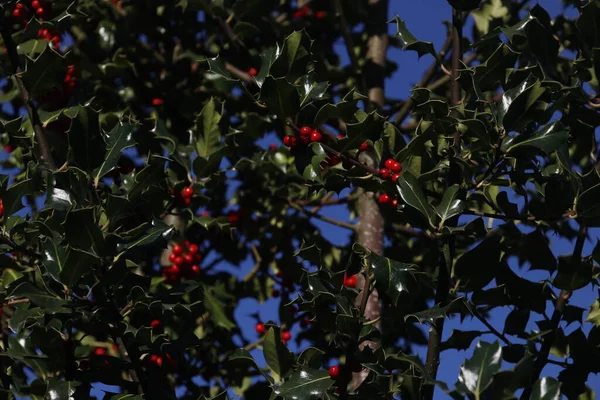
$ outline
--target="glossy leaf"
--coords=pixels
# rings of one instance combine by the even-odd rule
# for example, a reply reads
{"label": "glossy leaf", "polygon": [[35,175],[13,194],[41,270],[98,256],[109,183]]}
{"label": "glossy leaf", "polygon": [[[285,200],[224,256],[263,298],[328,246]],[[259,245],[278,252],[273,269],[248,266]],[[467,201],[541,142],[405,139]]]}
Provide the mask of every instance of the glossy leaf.
{"label": "glossy leaf", "polygon": [[196,149],[199,157],[208,158],[218,151],[221,146],[221,122],[223,110],[223,106],[212,97],[201,110],[196,121],[196,132],[194,132],[196,140]]}
{"label": "glossy leaf", "polygon": [[457,198],[460,189],[458,185],[454,185],[447,188],[444,193],[441,203],[437,206],[435,210],[437,214],[441,219],[440,226],[443,226],[445,221],[459,214],[466,208],[466,203],[462,200]]}
{"label": "glossy leaf", "polygon": [[401,177],[397,181],[397,189],[403,201],[420,212],[427,221],[431,224],[433,223],[435,217],[434,210],[425,196],[417,179],[414,175],[407,171],[402,173]]}
{"label": "glossy leaf", "polygon": [[275,374],[278,379],[285,377],[289,372],[292,365],[292,358],[290,353],[286,346],[281,341],[279,328],[271,327],[265,335],[265,339],[263,345],[263,351],[264,357],[272,373]]}
{"label": "glossy leaf", "polygon": [[531,147],[536,148],[547,154],[549,154],[557,150],[566,143],[569,135],[568,131],[564,127],[561,123],[557,121],[545,126],[535,133],[531,135],[516,135],[503,142],[502,146],[502,150],[508,153],[514,152],[516,150],[523,147]]}
{"label": "glossy leaf", "polygon": [[389,22],[395,22],[396,24],[397,31],[396,35],[398,36],[400,43],[401,47],[405,50],[412,50],[418,53],[419,58],[426,54],[430,54],[436,58],[437,58],[437,54],[431,42],[425,42],[417,40],[407,29],[405,21],[401,20],[399,16],[396,16],[394,20]]}
{"label": "glossy leaf", "polygon": [[371,265],[371,269],[375,278],[375,284],[379,292],[384,294],[396,305],[402,303],[401,296],[409,296],[411,292],[417,283],[415,276],[417,271],[416,266],[395,261],[385,257],[382,257],[374,253],[370,253],[368,257],[368,261]]}
{"label": "glossy leaf", "polygon": [[457,386],[479,398],[492,382],[494,374],[500,371],[502,363],[502,349],[498,341],[492,344],[484,342],[479,342],[476,347],[472,357],[463,364],[460,369],[459,381],[457,382]]}
{"label": "glossy leaf", "polygon": [[323,397],[328,389],[332,386],[334,382],[329,376],[328,372],[324,370],[304,369],[304,368],[297,371],[282,385],[274,388],[274,392],[270,399],[273,400],[279,396],[285,400],[310,400],[315,397]]}
{"label": "glossy leaf", "polygon": [[119,160],[124,149],[134,146],[136,143],[133,137],[133,126],[128,124],[123,124],[119,123],[109,132],[105,135],[106,149],[104,160],[98,169],[94,172],[95,186],[98,186],[100,179],[116,167]]}
{"label": "glossy leaf", "polygon": [[532,392],[531,400],[557,400],[561,399],[560,383],[556,379],[549,377],[545,377],[540,379],[534,384]]}

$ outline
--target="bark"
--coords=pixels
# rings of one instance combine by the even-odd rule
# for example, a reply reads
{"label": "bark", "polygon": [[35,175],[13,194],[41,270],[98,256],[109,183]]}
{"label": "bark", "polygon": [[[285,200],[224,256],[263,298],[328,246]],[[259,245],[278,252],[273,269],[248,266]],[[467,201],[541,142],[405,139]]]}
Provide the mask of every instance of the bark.
{"label": "bark", "polygon": [[[369,99],[373,107],[381,107],[384,103],[385,62],[388,42],[387,27],[387,20],[388,0],[369,0],[369,12],[366,29],[369,36],[368,40],[367,59],[364,76]],[[384,221],[377,203],[374,198],[374,194],[370,192],[361,192],[359,196],[358,205],[359,222],[357,231],[359,243],[379,255],[383,255]],[[372,291],[367,301],[363,317],[369,320],[378,319],[381,313],[381,303],[376,289]],[[359,273],[357,280],[357,287],[361,288],[361,293],[356,300],[356,306],[360,305],[364,294],[369,292],[365,285],[365,277]],[[378,168],[372,155],[368,152],[363,152],[358,160],[374,169]],[[354,374],[354,387],[358,387],[366,378],[368,374],[368,369]],[[378,348],[380,344],[370,341],[365,341],[358,346],[362,350],[366,345],[374,350]],[[375,327],[381,330],[381,323],[376,323]]]}

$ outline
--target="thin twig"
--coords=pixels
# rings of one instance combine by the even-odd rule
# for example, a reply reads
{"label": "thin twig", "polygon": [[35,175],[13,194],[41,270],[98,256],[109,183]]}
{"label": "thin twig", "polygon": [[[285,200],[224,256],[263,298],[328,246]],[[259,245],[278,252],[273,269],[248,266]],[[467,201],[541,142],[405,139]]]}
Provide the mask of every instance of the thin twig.
{"label": "thin twig", "polygon": [[262,258],[258,250],[254,244],[250,243],[251,250],[255,261],[254,267],[245,275],[242,281],[247,282],[251,280],[258,272],[260,268],[262,262]]}
{"label": "thin twig", "polygon": [[311,217],[313,217],[333,225],[344,228],[354,231],[357,227],[353,224],[349,223],[330,218],[317,213],[313,213],[311,210],[307,210],[293,203],[289,203],[290,206],[295,209]]}
{"label": "thin twig", "polygon": [[472,304],[470,312],[491,331],[490,332],[496,336],[505,343],[505,344],[510,345],[511,343],[505,335],[500,332],[487,321],[487,319],[478,312]]}

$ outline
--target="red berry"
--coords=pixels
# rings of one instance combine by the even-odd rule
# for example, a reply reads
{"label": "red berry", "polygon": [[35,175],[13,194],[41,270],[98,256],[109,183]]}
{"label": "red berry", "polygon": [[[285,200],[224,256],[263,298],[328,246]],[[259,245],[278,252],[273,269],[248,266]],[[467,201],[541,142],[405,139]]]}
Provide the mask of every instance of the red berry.
{"label": "red berry", "polygon": [[66,75],[64,79],[62,80],[66,83],[70,82],[72,78],[71,75]]}
{"label": "red berry", "polygon": [[176,256],[174,262],[175,265],[180,266],[183,264],[184,264],[185,260],[182,256]]}
{"label": "red berry", "polygon": [[186,206],[189,206],[191,204],[192,200],[191,198],[185,198],[184,197],[183,202]]}
{"label": "red berry", "polygon": [[189,247],[189,253],[194,254],[198,253],[199,249],[198,245],[194,244],[191,244],[187,247]]}
{"label": "red berry", "polygon": [[397,208],[398,204],[398,200],[397,199],[393,199],[391,203],[392,207]]}
{"label": "red berry", "polygon": [[318,19],[324,19],[326,15],[327,14],[323,11],[318,11],[315,13],[315,17]]}
{"label": "red berry", "polygon": [[357,280],[356,275],[352,275],[349,277],[345,277],[344,280],[344,285],[350,288],[355,288],[357,283]]}
{"label": "red berry", "polygon": [[291,333],[288,331],[283,331],[281,334],[281,339],[284,341],[289,341],[292,337]]}
{"label": "red berry", "polygon": [[163,363],[163,358],[160,356],[154,354],[150,356],[150,361],[157,366],[161,367]]}
{"label": "red berry", "polygon": [[107,352],[108,351],[104,348],[99,348],[101,347],[94,349],[94,354],[97,356],[102,356],[106,354]]}
{"label": "red berry", "polygon": [[400,174],[398,173],[397,173],[392,176],[392,180],[395,184],[396,183],[400,176]]}
{"label": "red berry", "polygon": [[152,101],[152,105],[155,106],[159,106],[163,104],[164,102],[165,101],[161,98],[154,98]]}
{"label": "red berry", "polygon": [[186,263],[191,264],[195,261],[195,259],[194,254],[188,253],[189,254],[185,254],[184,259]]}
{"label": "red berry", "polygon": [[4,148],[7,152],[12,153],[13,149],[14,150],[12,145],[7,144],[9,145],[4,146]]}
{"label": "red berry", "polygon": [[228,212],[228,221],[230,224],[234,224],[238,222],[240,217],[240,213],[237,211],[233,211],[233,210]]}
{"label": "red berry", "polygon": [[57,46],[59,45],[61,41],[61,37],[59,36],[54,36],[51,40],[52,43]]}
{"label": "red berry", "polygon": [[276,150],[277,150],[278,146],[277,148],[277,145],[273,144],[270,144],[269,147],[269,149],[273,151]]}
{"label": "red berry", "polygon": [[313,142],[319,142],[322,140],[322,136],[321,133],[316,130],[313,130],[310,135],[310,141]]}
{"label": "red berry", "polygon": [[391,201],[391,199],[389,195],[385,193],[383,193],[379,196],[378,201],[381,204],[385,204]]}
{"label": "red berry", "polygon": [[274,299],[275,298],[279,297],[280,293],[280,291],[276,289],[272,289],[271,295]]}
{"label": "red berry", "polygon": [[255,328],[256,332],[260,334],[264,334],[266,331],[266,326],[262,323],[257,323],[255,326]]}
{"label": "red berry", "polygon": [[21,9],[25,8],[24,4],[22,3],[17,3],[16,6],[17,9]]}
{"label": "red berry", "polygon": [[296,144],[296,139],[294,136],[288,135],[284,137],[283,142],[285,146],[290,147],[294,147]]}
{"label": "red berry", "polygon": [[202,259],[202,255],[199,253],[197,253],[194,255],[195,259],[196,262],[200,262]]}
{"label": "red berry", "polygon": [[384,164],[385,168],[390,169],[391,169],[394,164],[396,161],[390,158],[391,159],[387,159]]}
{"label": "red berry", "polygon": [[33,0],[31,3],[31,7],[35,9],[39,8],[41,4],[40,5],[40,1],[37,0]]}
{"label": "red berry", "polygon": [[42,39],[43,38],[48,34],[48,29],[44,28],[42,28],[38,30],[38,38]]}
{"label": "red berry", "polygon": [[181,245],[177,244],[175,245],[174,245],[172,249],[172,253],[178,255],[183,253],[183,247]]}
{"label": "red berry", "polygon": [[368,144],[367,142],[363,142],[359,147],[359,151],[366,151],[368,148]]}
{"label": "red berry", "polygon": [[201,270],[199,266],[197,265],[192,265],[190,269],[193,276],[196,276],[200,274]]}
{"label": "red berry", "polygon": [[181,270],[179,266],[175,264],[173,265],[167,269],[167,273],[173,277],[178,276]]}
{"label": "red berry", "polygon": [[185,187],[182,191],[182,196],[184,197],[188,197],[188,198],[193,196],[194,192],[193,188],[191,187]]}
{"label": "red berry", "polygon": [[401,172],[402,168],[402,166],[400,162],[394,161],[391,167],[387,167],[390,168],[393,172],[397,173]]}
{"label": "red berry", "polygon": [[302,126],[300,129],[300,134],[303,136],[310,136],[312,129],[310,127],[306,126]]}
{"label": "red berry", "polygon": [[12,13],[13,17],[18,18],[22,17],[21,16],[21,10],[18,8],[17,8],[12,11]]}
{"label": "red berry", "polygon": [[300,18],[306,16],[310,10],[308,6],[305,6],[297,10],[293,13],[293,17],[296,18]]}
{"label": "red berry", "polygon": [[257,76],[258,72],[256,68],[252,67],[250,69],[249,67],[248,74],[254,77]]}
{"label": "red berry", "polygon": [[333,366],[329,368],[328,373],[329,371],[329,375],[332,379],[336,379],[338,377],[339,373],[339,367],[337,366]]}
{"label": "red berry", "polygon": [[176,258],[177,258],[177,255],[173,253],[170,253],[168,259],[171,263],[174,263]]}
{"label": "red berry", "polygon": [[45,10],[43,7],[38,7],[36,10],[36,14],[38,17],[42,17],[44,16],[46,11]]}
{"label": "red berry", "polygon": [[391,175],[391,174],[390,170],[386,168],[383,168],[379,170],[379,176],[383,179],[389,179]]}
{"label": "red berry", "polygon": [[45,40],[49,41],[51,40],[53,36],[52,33],[48,32],[47,32],[44,37]]}
{"label": "red berry", "polygon": [[151,328],[156,328],[160,326],[161,325],[161,321],[157,319],[153,319],[155,320],[152,320],[150,324]]}

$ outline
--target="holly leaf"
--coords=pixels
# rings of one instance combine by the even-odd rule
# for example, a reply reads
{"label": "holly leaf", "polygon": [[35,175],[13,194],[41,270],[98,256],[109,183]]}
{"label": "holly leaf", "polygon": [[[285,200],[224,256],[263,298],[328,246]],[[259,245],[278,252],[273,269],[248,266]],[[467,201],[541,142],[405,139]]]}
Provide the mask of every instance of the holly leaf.
{"label": "holly leaf", "polygon": [[455,197],[458,195],[460,189],[459,185],[452,185],[445,190],[442,200],[435,210],[437,214],[441,219],[439,226],[443,226],[446,220],[451,218],[461,213],[465,209],[466,205],[464,201]]}
{"label": "holly leaf", "polygon": [[60,87],[67,72],[67,66],[62,57],[48,46],[35,58],[26,57],[26,66],[25,71],[22,75],[23,83],[32,95],[37,95],[43,94],[56,87]]}
{"label": "holly leaf", "polygon": [[559,400],[562,398],[560,388],[561,385],[560,382],[553,378],[549,377],[544,377],[535,382],[532,391],[531,400]]}
{"label": "holly leaf", "polygon": [[94,172],[94,186],[97,187],[101,178],[116,167],[119,160],[124,149],[131,147],[137,144],[133,137],[133,132],[134,126],[129,124],[124,124],[119,122],[112,130],[105,135],[106,148],[106,152],[104,156],[104,160],[100,166]]}
{"label": "holly leaf", "polygon": [[497,342],[492,344],[480,341],[476,347],[472,357],[466,361],[461,367],[460,372],[459,379],[456,385],[457,389],[470,392],[476,398],[480,398],[484,391],[491,385],[494,375],[500,371],[502,363],[502,346]]}
{"label": "holly leaf", "polygon": [[397,14],[396,17],[388,23],[396,22],[397,31],[396,35],[399,39],[400,45],[403,50],[409,50],[416,51],[419,58],[426,54],[431,54],[434,58],[438,59],[438,56],[432,43],[423,41],[417,40],[415,36],[410,33],[407,28],[405,21],[401,20]]}
{"label": "holly leaf", "polygon": [[225,313],[225,304],[213,295],[210,288],[206,287],[204,289],[204,304],[210,314],[211,318],[215,323],[217,325],[229,331],[237,326],[232,322]]}
{"label": "holly leaf", "polygon": [[401,197],[405,203],[414,208],[422,214],[431,226],[432,225],[435,217],[434,210],[425,196],[416,177],[406,170],[397,181],[397,189]]}
{"label": "holly leaf", "polygon": [[558,121],[556,121],[547,125],[531,135],[518,134],[508,138],[502,143],[501,150],[509,154],[521,148],[527,148],[531,147],[536,148],[547,154],[549,154],[557,150],[567,143],[569,135],[568,130]]}
{"label": "holly leaf", "polygon": [[282,343],[281,338],[280,329],[277,327],[271,327],[265,335],[265,339],[263,343],[263,355],[270,369],[277,377],[282,378],[288,374],[293,362],[292,356],[286,346]]}
{"label": "holly leaf", "polygon": [[196,141],[195,146],[199,157],[208,158],[215,153],[221,148],[222,128],[221,124],[223,112],[223,104],[220,103],[213,98],[211,98],[202,109],[196,120],[196,128],[194,132],[194,137]]}
{"label": "holly leaf", "polygon": [[374,274],[375,280],[375,285],[379,292],[383,293],[391,299],[396,306],[401,303],[401,297],[408,295],[417,283],[416,279],[414,275],[417,270],[415,265],[398,262],[371,252],[368,257],[371,269]]}
{"label": "holly leaf", "polygon": [[58,282],[62,282],[60,276],[61,273],[65,268],[68,253],[61,243],[63,241],[59,238],[49,238],[42,244],[43,264],[44,266],[51,277]]}
{"label": "holly leaf", "polygon": [[228,71],[219,55],[217,57],[211,58],[207,58],[206,60],[209,66],[209,71],[218,75],[228,80],[233,81],[237,81],[238,79],[231,75],[232,74]]}
{"label": "holly leaf", "polygon": [[276,79],[268,75],[265,79],[261,88],[260,98],[267,106],[271,112],[283,119],[293,116],[300,110],[300,101],[298,93],[295,87],[288,82],[286,78],[278,78]]}
{"label": "holly leaf", "polygon": [[250,364],[256,371],[260,372],[267,381],[271,384],[273,384],[273,378],[267,374],[263,372],[254,359],[250,353],[246,349],[240,348],[235,350],[233,354],[229,358],[229,360],[238,362]]}
{"label": "holly leaf", "polygon": [[286,400],[310,400],[316,398],[325,398],[327,390],[332,386],[334,382],[329,376],[328,371],[305,368],[301,368],[293,373],[291,377],[286,382],[280,386],[273,388],[273,393],[269,400],[273,400],[280,397]]}

